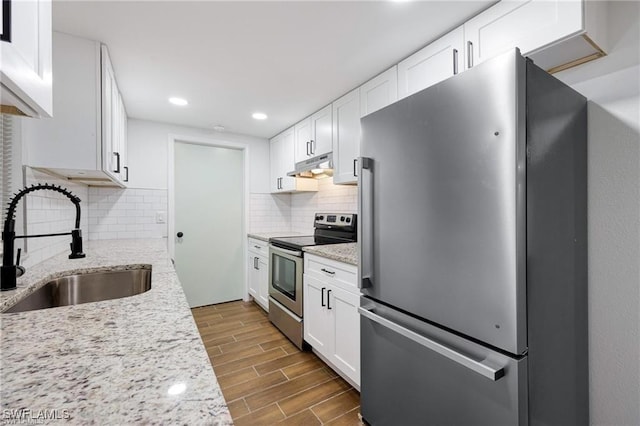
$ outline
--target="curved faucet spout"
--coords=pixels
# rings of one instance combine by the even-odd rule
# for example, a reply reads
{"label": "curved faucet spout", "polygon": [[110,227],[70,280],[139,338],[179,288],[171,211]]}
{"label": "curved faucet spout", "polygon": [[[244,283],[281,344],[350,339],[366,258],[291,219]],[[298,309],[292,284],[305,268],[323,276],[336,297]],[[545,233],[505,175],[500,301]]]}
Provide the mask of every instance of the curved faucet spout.
{"label": "curved faucet spout", "polygon": [[[13,258],[14,254],[14,243],[16,238],[29,238],[68,235],[72,236],[70,259],[81,258],[85,257],[82,245],[82,234],[80,228],[81,211],[80,204],[81,200],[65,188],[51,184],[46,183],[44,184],[38,184],[26,187],[20,191],[9,201],[2,234],[3,246],[3,262],[0,275],[0,291],[16,289],[16,275],[21,267],[18,266],[19,260],[14,264]],[[75,226],[72,232],[52,234],[15,236],[15,212],[19,201],[25,196],[30,193],[39,190],[49,190],[61,193],[67,197],[74,204],[76,211]]]}

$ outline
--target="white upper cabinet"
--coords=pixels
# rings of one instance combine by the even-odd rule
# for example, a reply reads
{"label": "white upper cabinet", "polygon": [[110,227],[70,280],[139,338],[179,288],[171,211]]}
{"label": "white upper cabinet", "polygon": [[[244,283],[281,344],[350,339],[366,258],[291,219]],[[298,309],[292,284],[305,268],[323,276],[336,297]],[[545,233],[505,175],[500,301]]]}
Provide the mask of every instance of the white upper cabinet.
{"label": "white upper cabinet", "polygon": [[462,56],[464,52],[464,32],[463,27],[459,27],[409,57],[398,64],[398,98],[401,99],[435,84],[459,72],[463,71],[464,63]]}
{"label": "white upper cabinet", "polygon": [[296,178],[287,176],[287,174],[295,169],[294,153],[295,128],[290,128],[270,140],[270,192],[274,193],[281,192],[317,191],[317,180],[309,179]]}
{"label": "white upper cabinet", "polygon": [[360,117],[360,89],[356,89],[333,103],[333,143],[334,147],[333,154],[334,169],[333,182],[336,184],[357,183],[356,163],[360,150],[360,138],[361,134]]}
{"label": "white upper cabinet", "polygon": [[393,67],[370,80],[360,87],[360,113],[362,117],[385,107],[397,101],[398,99],[398,77],[397,65]]}
{"label": "white upper cabinet", "polygon": [[327,106],[314,114],[310,117],[311,127],[311,141],[310,146],[311,156],[314,157],[331,152],[333,148],[332,131],[332,105],[327,105]]}
{"label": "white upper cabinet", "polygon": [[25,120],[23,124],[24,139],[28,153],[26,159],[27,165],[49,171],[72,180],[94,185],[125,186],[124,181],[129,176],[126,162],[127,140],[127,117],[106,48],[98,42],[56,32],[53,37],[55,83],[53,100],[56,113],[52,119],[40,120]]}
{"label": "white upper cabinet", "polygon": [[294,162],[297,163],[308,159],[312,157],[310,148],[311,138],[311,122],[309,117],[294,125],[294,142],[295,146],[294,151]]}
{"label": "white upper cabinet", "polygon": [[1,112],[25,115],[32,117],[51,117],[53,113],[52,72],[52,43],[51,0],[32,0],[30,1],[15,1],[11,2],[10,30],[3,28],[0,44],[0,98],[2,102]]}
{"label": "white upper cabinet", "polygon": [[603,25],[606,20],[606,2],[575,0],[520,0],[518,1],[501,1],[469,21],[464,25],[466,41],[465,60],[467,67],[471,67],[508,50],[518,47],[523,55],[530,56],[538,66],[553,72],[573,66],[604,55],[606,30]]}
{"label": "white upper cabinet", "polygon": [[332,151],[332,114],[331,105],[328,105],[308,118],[303,120],[294,126],[295,140],[295,163],[297,163]]}

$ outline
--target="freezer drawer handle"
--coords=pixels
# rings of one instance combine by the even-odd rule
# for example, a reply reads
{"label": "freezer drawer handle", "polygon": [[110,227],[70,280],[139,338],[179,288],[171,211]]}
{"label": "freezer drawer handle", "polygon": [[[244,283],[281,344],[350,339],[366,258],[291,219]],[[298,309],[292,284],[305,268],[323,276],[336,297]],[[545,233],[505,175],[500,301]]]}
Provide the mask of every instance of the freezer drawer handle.
{"label": "freezer drawer handle", "polygon": [[504,369],[500,368],[496,369],[466,356],[443,345],[427,338],[395,323],[380,316],[367,309],[359,307],[358,312],[363,316],[433,351],[490,379],[496,381],[504,376]]}

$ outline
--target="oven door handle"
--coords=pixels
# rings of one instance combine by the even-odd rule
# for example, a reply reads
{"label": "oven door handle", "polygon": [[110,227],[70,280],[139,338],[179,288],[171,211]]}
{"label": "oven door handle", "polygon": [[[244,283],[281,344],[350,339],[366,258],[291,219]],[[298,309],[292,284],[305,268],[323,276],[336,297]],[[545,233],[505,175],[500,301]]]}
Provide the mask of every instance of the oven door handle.
{"label": "oven door handle", "polygon": [[270,244],[269,246],[272,250],[277,251],[279,251],[293,256],[300,257],[302,256],[302,251],[296,251],[292,250],[284,249],[280,247],[276,247],[276,246]]}

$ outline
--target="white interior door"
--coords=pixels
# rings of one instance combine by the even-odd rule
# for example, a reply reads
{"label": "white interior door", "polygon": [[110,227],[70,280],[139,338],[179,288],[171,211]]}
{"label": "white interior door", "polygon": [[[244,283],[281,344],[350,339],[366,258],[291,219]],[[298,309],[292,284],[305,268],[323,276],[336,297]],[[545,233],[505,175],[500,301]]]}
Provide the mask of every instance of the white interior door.
{"label": "white interior door", "polygon": [[190,306],[195,307],[243,299],[245,255],[243,249],[243,216],[244,188],[243,150],[176,142],[174,152],[175,224],[175,244],[175,267]]}

